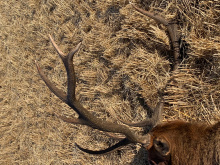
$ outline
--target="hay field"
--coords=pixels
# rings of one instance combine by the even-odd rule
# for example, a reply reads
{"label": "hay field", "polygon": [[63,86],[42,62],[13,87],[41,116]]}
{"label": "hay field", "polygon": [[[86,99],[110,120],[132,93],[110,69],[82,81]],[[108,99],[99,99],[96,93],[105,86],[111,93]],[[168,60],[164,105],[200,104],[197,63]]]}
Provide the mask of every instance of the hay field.
{"label": "hay field", "polygon": [[[50,43],[48,34],[51,34],[56,42],[64,52],[68,52],[82,40],[82,46],[74,58],[77,78],[77,96],[85,107],[104,120],[116,121],[116,116],[125,121],[141,121],[150,114],[148,106],[154,107],[158,99],[157,91],[163,87],[170,78],[169,74],[170,66],[169,58],[170,50],[169,40],[166,34],[166,28],[134,10],[127,0],[108,0],[104,1],[84,0],[29,0],[23,1],[5,0],[0,2],[0,95],[0,164],[8,165],[15,164],[41,164],[96,165],[104,164],[108,165],[115,164],[123,165],[128,164],[143,165],[146,161],[146,152],[138,145],[130,145],[116,152],[102,156],[91,156],[80,151],[74,146],[75,142],[90,149],[102,149],[115,143],[113,139],[106,137],[103,133],[85,126],[71,125],[60,120],[54,113],[71,117],[76,115],[73,111],[53,94],[49,90],[39,76],[35,64],[35,59],[49,78],[61,89],[66,90],[66,76],[64,66]],[[182,51],[186,55],[176,75],[176,82],[168,85],[165,106],[163,115],[164,121],[168,120],[181,119],[187,121],[203,121],[211,124],[220,120],[220,4],[219,0],[205,1],[177,1],[177,4],[160,0],[144,2],[140,0],[131,1],[141,8],[158,12],[167,19],[172,19],[175,15],[174,11],[178,9],[179,30],[184,40]]]}

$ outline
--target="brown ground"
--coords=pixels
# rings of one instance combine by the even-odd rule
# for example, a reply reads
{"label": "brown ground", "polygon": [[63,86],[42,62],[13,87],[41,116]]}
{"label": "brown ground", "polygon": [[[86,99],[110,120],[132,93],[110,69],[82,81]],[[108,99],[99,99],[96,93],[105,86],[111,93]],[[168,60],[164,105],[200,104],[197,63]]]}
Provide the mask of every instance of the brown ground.
{"label": "brown ground", "polygon": [[[104,148],[116,142],[101,133],[85,126],[78,126],[65,123],[55,116],[54,113],[71,116],[75,113],[51,93],[41,79],[37,72],[34,61],[37,60],[49,78],[59,87],[65,90],[66,78],[64,67],[49,41],[48,33],[52,35],[63,51],[67,52],[83,39],[83,44],[79,52],[74,58],[77,76],[77,94],[83,105],[99,117],[108,120],[115,121],[117,116],[126,121],[141,121],[148,115],[141,102],[145,102],[151,106],[155,106],[158,97],[157,91],[163,87],[169,79],[169,41],[165,32],[166,28],[152,20],[136,12],[126,0],[104,1],[82,0],[31,0],[27,1],[5,0],[0,2],[0,59],[1,63],[0,78],[0,164],[72,164],[76,165],[99,164],[144,164],[146,153],[141,150],[139,145],[131,145],[111,154],[102,156],[94,156],[83,153],[74,146],[75,142],[91,149],[99,149]],[[219,121],[220,115],[220,9],[220,3],[216,0],[208,1],[202,0],[197,3],[190,3],[186,0],[177,5],[160,0],[144,2],[137,0],[132,0],[136,5],[144,9],[159,12],[168,19],[174,17],[175,9],[179,10],[180,30],[183,37],[188,44],[187,56],[177,74],[177,84],[170,84],[167,90],[166,104],[164,112],[164,120],[182,119],[188,121],[203,121],[211,124]]]}

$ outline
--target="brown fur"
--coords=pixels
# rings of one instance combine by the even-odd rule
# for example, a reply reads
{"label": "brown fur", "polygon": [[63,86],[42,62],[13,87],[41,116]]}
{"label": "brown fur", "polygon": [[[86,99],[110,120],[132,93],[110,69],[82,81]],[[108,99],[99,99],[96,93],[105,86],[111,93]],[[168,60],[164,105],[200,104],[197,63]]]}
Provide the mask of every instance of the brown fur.
{"label": "brown fur", "polygon": [[[220,122],[212,126],[209,126],[205,124],[201,124],[189,123],[181,121],[171,121],[164,124],[157,125],[151,132],[151,142],[147,149],[148,149],[149,153],[149,159],[153,162],[159,164],[164,164],[185,165],[187,164],[192,165],[215,165],[219,164],[220,160]],[[168,155],[162,156],[155,148],[153,144],[154,138],[160,138],[166,140],[170,146],[170,151]]]}

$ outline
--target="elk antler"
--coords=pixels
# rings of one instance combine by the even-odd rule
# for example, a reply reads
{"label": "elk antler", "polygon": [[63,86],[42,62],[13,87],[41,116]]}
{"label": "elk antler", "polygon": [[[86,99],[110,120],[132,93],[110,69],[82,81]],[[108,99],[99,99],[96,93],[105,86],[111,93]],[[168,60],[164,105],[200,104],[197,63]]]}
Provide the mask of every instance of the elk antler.
{"label": "elk antler", "polygon": [[148,11],[146,11],[132,4],[131,4],[137,11],[153,19],[159,23],[160,23],[166,26],[168,31],[171,43],[171,46],[173,50],[174,61],[173,62],[173,71],[177,69],[179,62],[178,58],[180,57],[180,51],[179,40],[180,38],[178,34],[177,25],[175,21],[169,21],[162,17],[156,14],[152,13]]}
{"label": "elk antler", "polygon": [[152,126],[152,127],[158,124],[158,122],[162,121],[161,120],[163,107],[164,106],[164,102],[162,98],[161,99],[157,104],[154,110],[152,117],[150,119],[146,119],[140,122],[133,123],[129,122],[126,122],[119,119],[121,123],[122,122],[124,124],[129,125],[127,126],[140,127]]}
{"label": "elk antler", "polygon": [[64,102],[70,106],[79,116],[78,118],[66,118],[68,117],[58,115],[59,118],[66,122],[76,124],[86,125],[99,130],[108,132],[119,133],[120,133],[126,136],[124,138],[116,144],[104,150],[98,151],[94,151],[81,148],[80,146],[76,144],[77,147],[83,151],[93,154],[101,154],[109,152],[121,147],[130,143],[136,143],[147,144],[149,141],[149,135],[141,136],[134,134],[127,126],[102,120],[98,118],[91,114],[88,110],[84,108],[76,98],[75,93],[76,81],[74,68],[73,61],[73,57],[75,53],[79,50],[81,43],[79,43],[76,47],[76,48],[71,51],[66,55],[62,52],[56,44],[51,36],[49,34],[49,37],[54,47],[62,60],[67,72],[67,94],[65,93],[61,90],[56,87],[45,75],[42,71],[37,63],[36,64],[39,73],[41,77],[51,91],[59,98]]}
{"label": "elk antler", "polygon": [[[174,56],[173,65],[173,71],[177,69],[178,67],[179,62],[178,59],[180,55],[179,44],[179,37],[177,29],[177,24],[172,22],[172,23],[168,21],[164,18],[160,16],[145,10],[141,9],[136,6],[132,4],[131,4],[137,11],[145,15],[166,26],[167,27],[171,42],[171,46],[173,49],[173,58]],[[132,123],[119,120],[123,123],[129,126],[138,127],[145,127],[151,125],[149,124],[154,124],[151,126],[155,126],[161,119],[163,106],[164,104],[163,94],[167,86],[167,85],[160,91],[160,99],[155,108],[154,111],[152,118],[144,120],[140,122]],[[167,82],[167,84],[171,81],[173,80],[171,77],[170,81]]]}

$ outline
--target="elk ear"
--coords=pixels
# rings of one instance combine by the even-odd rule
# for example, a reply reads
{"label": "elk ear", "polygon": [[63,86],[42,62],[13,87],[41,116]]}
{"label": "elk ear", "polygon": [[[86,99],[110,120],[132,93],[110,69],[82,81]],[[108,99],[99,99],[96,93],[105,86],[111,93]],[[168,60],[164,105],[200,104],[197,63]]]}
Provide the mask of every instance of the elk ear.
{"label": "elk ear", "polygon": [[170,146],[169,142],[165,139],[160,137],[158,137],[153,140],[153,144],[155,148],[161,155],[162,156],[167,156],[170,152]]}

